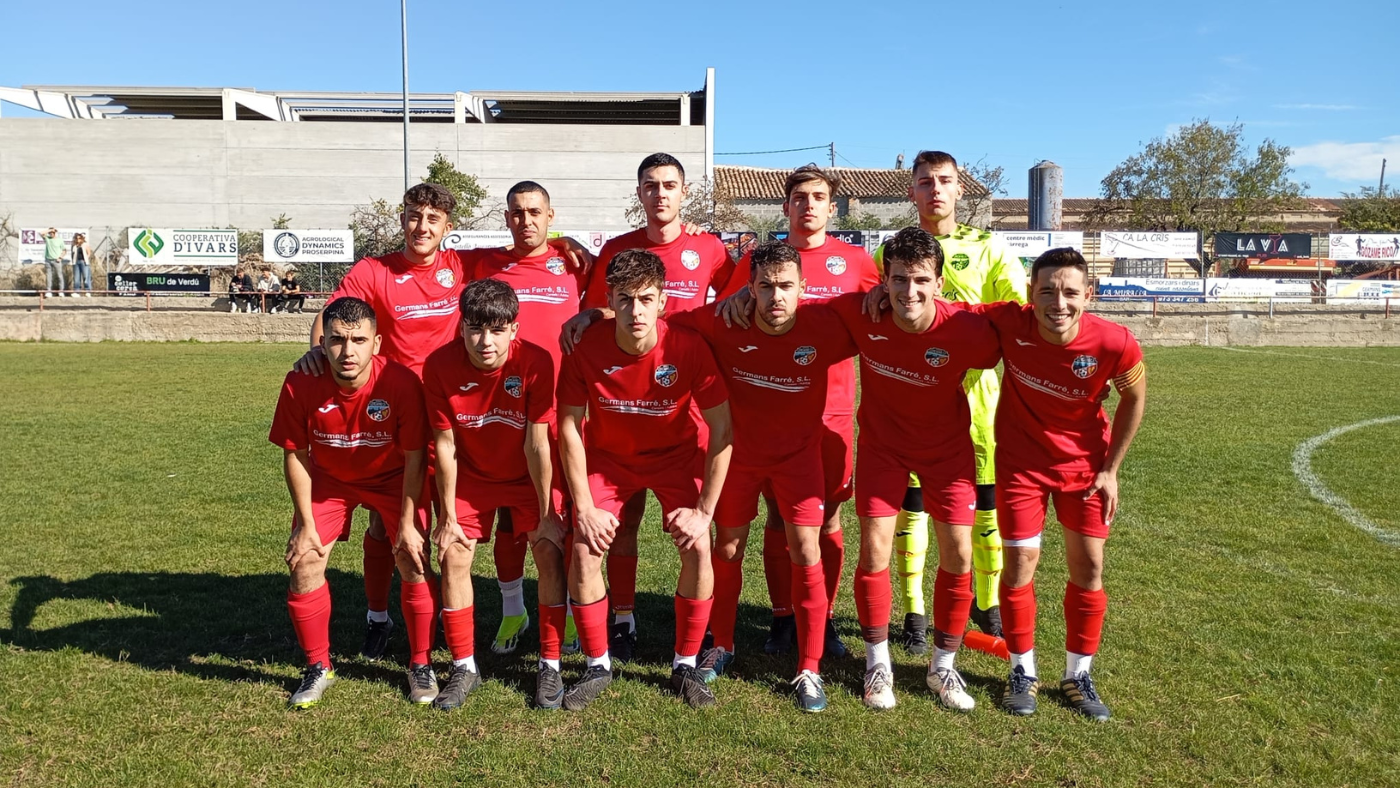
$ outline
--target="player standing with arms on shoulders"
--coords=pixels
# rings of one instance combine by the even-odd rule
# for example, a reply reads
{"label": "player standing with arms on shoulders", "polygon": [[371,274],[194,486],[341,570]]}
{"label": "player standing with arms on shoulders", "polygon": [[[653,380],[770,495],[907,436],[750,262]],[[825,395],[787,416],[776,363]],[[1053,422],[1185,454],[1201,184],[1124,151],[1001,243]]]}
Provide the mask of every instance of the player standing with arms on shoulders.
{"label": "player standing with arms on shoulders", "polygon": [[[1092,660],[1098,649],[1108,600],[1102,582],[1105,543],[1118,508],[1118,471],[1141,423],[1146,403],[1146,373],[1140,346],[1128,328],[1084,312],[1089,298],[1088,268],[1081,254],[1071,249],[1052,249],[1036,259],[1031,272],[1031,306],[1007,303],[978,308],[992,322],[1000,338],[1005,364],[1004,390],[996,414],[997,461],[997,504],[1007,565],[1000,584],[1003,625],[1011,660],[1009,683],[1001,705],[1012,714],[1029,715],[1036,711],[1037,677],[1034,650],[1036,607],[1034,575],[1040,556],[1047,501],[1052,500],[1064,536],[1069,579],[1065,590],[1066,666],[1060,686],[1074,711],[1100,721],[1110,716],[1089,674]],[[1111,425],[1102,405],[1112,387],[1121,398]]]}
{"label": "player standing with arms on shoulders", "polygon": [[[956,210],[963,191],[955,158],[941,151],[922,151],[914,158],[909,196],[919,215],[920,227],[936,236],[945,257],[943,297],[953,301],[974,304],[1008,301],[1026,303],[1026,276],[1021,262],[999,242],[991,232],[956,222]],[[972,536],[976,598],[972,617],[984,633],[1001,636],[997,588],[1003,561],[995,503],[995,438],[993,424],[1001,384],[994,370],[973,371],[964,382],[971,411],[971,434],[976,455],[977,511]],[[927,621],[924,604],[923,575],[929,540],[927,513],[923,511],[916,480],[912,478],[896,525],[896,569],[902,581],[905,613],[902,641],[908,651],[921,654],[927,650]],[[883,250],[876,250],[877,263]]]}
{"label": "player standing with arms on shoulders", "polygon": [[[602,579],[602,561],[616,536],[624,503],[650,488],[662,505],[665,530],[676,544],[681,564],[675,599],[676,630],[671,688],[692,707],[714,705],[715,697],[697,670],[697,660],[713,600],[710,524],[728,468],[732,435],[727,391],[705,340],[687,329],[669,326],[660,318],[666,303],[666,268],[656,254],[635,249],[621,252],[609,262],[606,280],[616,317],[591,326],[566,358],[558,380],[557,401],[562,462],[577,513],[568,586],[588,670],[565,694],[562,705],[573,711],[587,706],[611,681],[607,596]],[[691,410],[693,400],[709,429],[708,443],[702,443]],[[586,434],[580,429],[585,415],[588,419]]]}
{"label": "player standing with arms on shoulders", "polygon": [[889,564],[895,536],[895,521],[910,473],[920,478],[923,501],[933,520],[939,548],[939,568],[934,594],[935,652],[925,680],[945,707],[966,712],[975,704],[954,664],[973,602],[971,536],[975,505],[975,472],[968,402],[961,385],[969,370],[995,367],[1000,357],[996,335],[987,319],[940,299],[944,261],[939,244],[928,231],[909,227],[896,234],[885,247],[885,279],[893,321],[874,323],[864,312],[864,295],[850,293],[831,302],[859,347],[862,365],[856,479],[857,512],[861,520],[861,552],[855,580],[856,603],[866,647],[865,705],[875,710],[896,706],[888,639],[891,599]]}
{"label": "player standing with arms on shoulders", "polygon": [[429,703],[438,692],[429,657],[433,643],[434,604],[427,580],[432,574],[426,542],[427,498],[424,465],[426,423],[420,382],[410,370],[377,354],[382,344],[373,309],[362,300],[346,297],[331,302],[323,312],[326,329],[322,342],[329,375],[287,374],[268,439],[285,450],[284,471],[296,514],[285,557],[292,576],[287,601],[296,634],[308,662],[300,685],[288,703],[301,709],[315,705],[336,678],[329,656],[330,589],[324,574],[332,545],[350,530],[354,508],[362,505],[378,513],[387,527],[402,578],[401,600],[410,642],[409,695],[415,703]]}
{"label": "player standing with arms on shoulders", "polygon": [[[667,314],[675,314],[706,305],[710,290],[721,291],[729,282],[735,266],[721,240],[707,233],[691,234],[681,218],[681,209],[688,192],[684,169],[679,160],[667,153],[656,153],[646,157],[639,166],[637,194],[646,218],[646,226],[608,241],[601,250],[582,303],[583,309],[601,309],[605,317],[611,317],[611,292],[605,279],[609,262],[625,249],[644,249],[659,257],[665,268],[664,292]],[[638,556],[637,534],[645,512],[645,495],[641,492],[627,502],[621,516],[621,527],[608,552],[607,574],[615,621],[611,633],[611,651],[619,661],[629,661],[638,636],[634,614]],[[593,319],[584,315],[567,325],[562,339],[567,350]]]}
{"label": "player standing with arms on shoulders", "polygon": [[562,498],[554,484],[549,432],[553,419],[554,373],[549,353],[519,338],[519,303],[510,285],[488,278],[466,286],[460,301],[462,339],[432,353],[424,368],[424,387],[435,440],[440,519],[432,539],[440,548],[444,631],[454,664],[453,675],[432,704],[443,711],[457,708],[482,681],[474,657],[474,618],[471,568],[477,542],[491,539],[491,521],[498,509],[510,509],[515,531],[497,534],[498,539],[528,540],[537,561],[541,656],[536,702],[542,708],[558,708],[563,692],[559,671],[565,614],[564,535],[558,511]]}

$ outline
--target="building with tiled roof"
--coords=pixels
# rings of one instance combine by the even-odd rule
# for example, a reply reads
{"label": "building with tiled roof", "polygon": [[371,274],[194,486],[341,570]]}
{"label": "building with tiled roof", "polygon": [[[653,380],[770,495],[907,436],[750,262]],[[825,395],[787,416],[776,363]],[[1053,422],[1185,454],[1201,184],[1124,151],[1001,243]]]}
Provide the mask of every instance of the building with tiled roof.
{"label": "building with tiled roof", "polygon": [[[888,220],[912,217],[914,208],[908,197],[908,190],[912,182],[912,171],[907,169],[875,169],[834,167],[827,170],[839,176],[841,183],[836,199],[838,217],[872,215]],[[770,219],[782,216],[781,207],[785,197],[784,182],[792,170],[725,165],[716,165],[714,169],[716,195],[731,202],[746,214],[757,219]],[[986,188],[964,172],[960,172],[965,197],[959,206],[960,220],[984,227],[991,220],[990,208],[991,200]]]}
{"label": "building with tiled roof", "polygon": [[[1324,233],[1338,229],[1338,219],[1347,200],[1339,198],[1305,197],[1298,208],[1280,213],[1273,218],[1282,222],[1284,231]],[[992,212],[992,228],[1000,230],[1017,230],[1026,229],[1028,225],[1028,201],[1024,199],[996,199]],[[1071,230],[1084,229],[1084,216],[1098,204],[1099,200],[1094,198],[1064,198],[1062,205],[1062,229]],[[1139,229],[1125,227],[1117,229]]]}

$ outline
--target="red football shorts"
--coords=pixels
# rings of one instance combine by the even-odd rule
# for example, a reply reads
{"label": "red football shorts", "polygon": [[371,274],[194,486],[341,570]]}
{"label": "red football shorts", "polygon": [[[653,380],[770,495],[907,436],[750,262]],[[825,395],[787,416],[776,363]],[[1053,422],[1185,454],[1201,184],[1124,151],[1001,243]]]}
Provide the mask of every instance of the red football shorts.
{"label": "red football shorts", "polygon": [[[360,506],[379,514],[384,524],[389,543],[397,540],[403,495],[403,483],[401,474],[378,484],[346,484],[326,474],[312,472],[312,513],[318,534],[323,544],[348,538],[352,523],[354,510]],[[420,530],[427,531],[429,514],[429,487],[425,477],[425,485],[416,515]],[[297,526],[297,517],[293,514],[293,527]]]}
{"label": "red football shorts", "polygon": [[[528,540],[530,534],[538,527],[540,515],[536,491],[532,481],[503,484],[470,480],[465,486],[459,483],[456,500],[457,520],[466,537],[485,543],[490,542],[497,509],[509,509],[511,529],[499,531],[503,539],[509,537],[519,541]],[[557,512],[562,501],[562,494],[557,490],[551,490],[551,498]]]}
{"label": "red football shorts", "polygon": [[798,526],[821,526],[825,520],[823,466],[818,463],[819,448],[815,443],[777,465],[754,466],[731,461],[715,513],[715,522],[723,528],[744,528],[754,520],[758,512],[758,499],[760,495],[774,499],[783,520]]}
{"label": "red football shorts", "polygon": [[699,501],[705,454],[698,449],[689,457],[671,455],[665,459],[645,461],[630,457],[625,464],[602,452],[595,451],[588,454],[588,483],[595,508],[607,511],[620,519],[623,506],[633,495],[649,489],[654,493],[666,513],[683,508],[695,507]]}
{"label": "red football shorts", "polygon": [[851,414],[837,415],[825,414],[823,418],[823,435],[821,445],[821,453],[824,476],[824,501],[835,504],[851,500],[854,492],[853,476],[855,443],[854,430],[854,418]]}
{"label": "red football shorts", "polygon": [[893,517],[900,511],[908,485],[909,473],[919,476],[925,510],[934,521],[952,525],[973,525],[976,504],[975,475],[975,461],[969,441],[968,450],[934,463],[905,461],[887,448],[874,446],[862,440],[859,447],[860,462],[856,469],[856,498],[858,515],[864,517]]}
{"label": "red football shorts", "polygon": [[1096,473],[1091,470],[1046,472],[1008,469],[1002,466],[997,473],[996,496],[999,530],[1003,540],[1019,540],[1033,538],[1043,532],[1047,511],[1047,502],[1053,500],[1057,521],[1066,528],[1090,537],[1107,538],[1111,529],[1104,521],[1103,499],[1099,494],[1085,501],[1083,492],[1092,486]]}

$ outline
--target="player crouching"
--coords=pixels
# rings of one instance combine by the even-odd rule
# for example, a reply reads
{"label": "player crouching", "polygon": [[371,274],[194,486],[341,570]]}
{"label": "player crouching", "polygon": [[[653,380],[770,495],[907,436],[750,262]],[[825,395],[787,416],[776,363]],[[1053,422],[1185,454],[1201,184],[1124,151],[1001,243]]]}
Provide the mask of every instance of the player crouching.
{"label": "player crouching", "polygon": [[[1141,348],[1129,329],[1084,312],[1089,296],[1088,268],[1081,254],[1071,249],[1053,249],[1040,256],[1032,266],[1029,307],[1007,302],[975,308],[991,320],[1000,337],[1005,363],[1004,388],[996,414],[996,500],[1006,560],[1000,587],[1003,626],[1012,667],[1002,706],[1015,715],[1030,715],[1036,710],[1037,682],[1034,649],[1036,605],[1033,577],[1039,560],[1048,499],[1053,500],[1056,516],[1063,528],[1069,579],[1064,593],[1067,663],[1060,686],[1073,711],[1097,720],[1107,720],[1111,713],[1099,696],[1088,671],[1098,647],[1107,604],[1102,579],[1105,544],[1118,502],[1117,472],[1142,420],[1146,396],[1146,381]],[[1102,406],[1113,387],[1121,398],[1111,426]]]}
{"label": "player crouching", "polygon": [[428,657],[433,645],[434,602],[425,537],[427,521],[424,455],[427,431],[421,384],[410,369],[377,355],[381,341],[373,308],[357,298],[341,297],[325,307],[322,344],[331,374],[316,376],[293,372],[286,376],[268,439],[285,450],[284,471],[295,512],[285,558],[291,573],[288,605],[297,639],[306,654],[307,666],[289,705],[298,708],[313,707],[336,678],[329,656],[330,590],[324,573],[333,543],[349,534],[354,510],[360,505],[379,513],[387,529],[402,580],[401,601],[410,641],[409,696],[416,703],[430,703],[439,691]]}
{"label": "player crouching", "polygon": [[[582,649],[589,664],[582,678],[565,692],[562,705],[573,711],[586,707],[612,680],[606,598],[602,574],[603,557],[617,534],[623,504],[650,488],[663,506],[664,526],[678,549],[681,565],[674,603],[676,622],[671,688],[693,707],[713,705],[716,699],[695,665],[714,599],[709,525],[727,472],[732,434],[727,392],[710,351],[700,336],[659,319],[665,305],[666,267],[655,253],[636,249],[621,252],[608,263],[606,282],[615,317],[590,326],[563,363],[557,389],[562,464],[577,511],[569,586]],[[709,429],[708,450],[702,448],[691,410],[693,400]],[[580,429],[586,413],[588,420],[586,434]]]}
{"label": "player crouching", "polygon": [[517,338],[519,303],[511,285],[488,278],[468,284],[460,298],[460,340],[440,348],[429,357],[424,368],[425,394],[434,435],[436,475],[442,509],[432,540],[438,545],[442,579],[444,633],[454,662],[450,679],[433,701],[435,709],[457,709],[482,681],[474,657],[474,600],[471,571],[477,543],[490,540],[495,510],[510,509],[514,529],[497,535],[502,539],[528,539],[537,565],[541,655],[535,703],[542,708],[559,708],[564,692],[559,672],[565,615],[563,529],[558,512],[562,497],[554,490],[549,434],[553,413],[553,363],[548,351]]}

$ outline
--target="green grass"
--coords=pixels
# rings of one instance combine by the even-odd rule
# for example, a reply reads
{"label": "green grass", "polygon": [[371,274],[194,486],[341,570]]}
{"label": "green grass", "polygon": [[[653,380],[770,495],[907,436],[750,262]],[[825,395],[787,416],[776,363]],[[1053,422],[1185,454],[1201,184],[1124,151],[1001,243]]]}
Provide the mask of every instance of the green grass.
{"label": "green grass", "polygon": [[[1048,689],[1036,718],[1014,720],[992,708],[1006,666],[975,652],[960,660],[980,707],[965,717],[943,712],[923,686],[923,663],[901,654],[895,662],[900,708],[878,715],[860,707],[861,652],[849,589],[857,531],[848,518],[850,555],[839,622],[853,656],[826,667],[832,707],[822,716],[800,716],[784,692],[792,662],[762,657],[766,599],[756,541],[749,551],[735,675],[716,684],[719,708],[697,714],[661,690],[668,668],[674,552],[653,526],[645,531],[639,601],[641,667],[629,667],[609,695],[582,714],[531,711],[534,654],[480,658],[488,683],[459,713],[441,714],[405,703],[401,637],[391,660],[376,665],[355,660],[362,624],[358,538],[332,554],[333,638],[342,679],[319,708],[298,714],[283,707],[300,663],[284,607],[285,573],[281,560],[289,513],[277,452],[265,439],[279,381],[298,349],[264,345],[0,345],[0,392],[11,406],[0,426],[0,524],[0,780],[16,785],[675,785],[1329,785],[1400,785],[1400,556],[1311,499],[1289,470],[1292,451],[1303,440],[1338,426],[1400,413],[1400,350],[1290,350],[1287,357],[1198,348],[1149,349],[1150,395],[1147,420],[1122,475],[1123,508],[1109,546],[1110,612],[1095,676],[1116,718],[1101,726],[1075,719]],[[1400,530],[1399,422],[1346,434],[1319,449],[1313,467],[1326,483],[1380,526]],[[1041,673],[1050,678],[1060,669],[1062,557],[1052,533],[1039,581]],[[479,643],[494,631],[498,601],[485,549],[479,567]]]}

